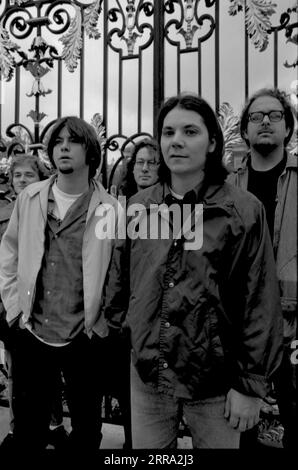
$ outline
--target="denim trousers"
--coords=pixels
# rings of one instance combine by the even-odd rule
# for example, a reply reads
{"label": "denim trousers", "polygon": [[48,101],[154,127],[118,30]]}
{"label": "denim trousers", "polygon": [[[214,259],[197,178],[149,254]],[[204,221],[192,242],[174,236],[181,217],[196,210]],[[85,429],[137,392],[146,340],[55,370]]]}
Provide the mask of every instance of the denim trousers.
{"label": "denim trousers", "polygon": [[64,377],[66,397],[71,421],[72,432],[70,438],[70,446],[77,451],[84,450],[95,450],[99,448],[101,437],[101,403],[102,399],[98,378],[100,374],[100,362],[93,346],[93,341],[85,333],[80,333],[70,344],[60,347],[55,347],[44,344],[26,329],[17,328],[14,332],[13,343],[11,349],[13,388],[12,406],[14,417],[14,435],[16,447],[28,450],[42,450],[47,446],[48,432],[53,404],[53,397],[57,397],[57,384],[61,378],[61,371]]}
{"label": "denim trousers", "polygon": [[[57,427],[63,424],[63,414],[62,391],[62,377],[57,377],[59,378],[58,382],[53,390],[52,408],[50,425],[56,427]],[[6,368],[8,375],[8,390],[9,412],[9,418],[10,416],[9,425],[9,429],[13,434],[14,428],[13,400],[13,378],[12,369],[11,356],[10,352],[6,348],[5,353],[6,364]]]}
{"label": "denim trousers", "polygon": [[224,416],[225,396],[219,396],[201,400],[192,400],[177,398],[170,394],[164,394],[157,391],[156,384],[145,384],[140,378],[134,366],[131,364],[131,397],[132,419],[132,437],[134,449],[147,449],[176,448],[180,421],[183,415],[185,418],[192,437],[193,448],[209,448],[214,449],[218,448],[235,449],[239,448],[240,433],[229,426]]}

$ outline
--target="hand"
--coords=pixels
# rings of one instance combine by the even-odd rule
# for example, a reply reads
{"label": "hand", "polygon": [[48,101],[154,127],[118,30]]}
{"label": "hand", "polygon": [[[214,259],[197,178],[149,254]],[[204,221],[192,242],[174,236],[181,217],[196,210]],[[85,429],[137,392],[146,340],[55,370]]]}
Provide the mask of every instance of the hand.
{"label": "hand", "polygon": [[225,410],[224,416],[227,420],[230,426],[235,429],[241,432],[247,431],[255,426],[259,422],[259,417],[262,401],[260,398],[246,395],[240,393],[233,389],[230,389],[226,397]]}

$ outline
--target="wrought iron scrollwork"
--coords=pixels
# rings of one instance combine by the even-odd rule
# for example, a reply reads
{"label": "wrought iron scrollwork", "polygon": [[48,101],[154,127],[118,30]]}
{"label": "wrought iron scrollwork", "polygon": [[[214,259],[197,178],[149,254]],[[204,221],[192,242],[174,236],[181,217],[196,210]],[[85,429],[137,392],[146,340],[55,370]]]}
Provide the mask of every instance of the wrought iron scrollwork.
{"label": "wrought iron scrollwork", "polygon": [[[175,12],[176,5],[180,6],[180,19],[172,19],[165,24],[165,35],[169,43],[176,46],[180,44],[180,42],[170,37],[170,31],[172,27],[175,27],[175,34],[172,35],[176,37],[177,32],[183,36],[185,43],[185,50],[196,50],[195,41],[196,36],[200,42],[206,41],[212,34],[215,28],[215,21],[211,14],[204,14],[199,16],[198,12],[200,0],[177,0],[166,2],[165,7],[166,12],[171,13]],[[206,32],[200,36],[197,32],[203,28],[206,23],[206,26],[209,22],[209,27]]]}
{"label": "wrought iron scrollwork", "polygon": [[[33,19],[31,12],[22,8],[18,7],[19,8],[12,8],[3,19],[3,28],[6,29],[8,23],[9,27],[9,32],[14,38],[19,40],[24,39],[32,33],[34,25],[29,21]],[[14,15],[12,19],[11,17]]]}
{"label": "wrought iron scrollwork", "polygon": [[[73,73],[81,62],[79,73],[75,77],[76,83],[80,80],[79,111],[83,117],[85,107],[84,94],[89,84],[84,75],[88,54],[84,55],[84,36],[97,40],[100,36],[99,18],[104,6],[104,34],[99,46],[103,48],[103,79],[99,86],[103,85],[103,107],[104,119],[111,116],[109,102],[112,94],[115,101],[114,86],[109,89],[110,57],[109,52],[115,51],[119,59],[119,83],[117,100],[118,120],[111,120],[111,129],[119,134],[108,137],[104,144],[110,156],[125,158],[127,146],[132,145],[131,138],[123,135],[123,119],[128,106],[123,97],[126,92],[124,79],[128,71],[121,60],[137,59],[129,62],[138,65],[138,86],[134,97],[137,104],[137,128],[141,133],[143,124],[148,123],[146,114],[149,109],[149,93],[144,89],[143,70],[146,74],[151,64],[146,59],[153,53],[154,70],[152,88],[150,83],[150,92],[153,97],[153,120],[155,119],[158,107],[167,93],[167,81],[172,80],[172,73],[165,79],[165,66],[167,62],[168,44],[174,45],[177,53],[176,75],[178,91],[182,89],[187,72],[184,68],[186,53],[190,52],[189,59],[197,54],[197,64],[193,79],[196,89],[204,91],[205,86],[204,67],[204,55],[200,49],[202,42],[214,35],[215,55],[215,91],[219,93],[215,98],[217,108],[221,101],[221,77],[219,63],[219,35],[215,29],[220,18],[221,8],[226,8],[232,16],[243,13],[247,32],[254,47],[259,51],[266,49],[270,39],[270,34],[274,34],[273,48],[276,53],[273,73],[277,70],[278,39],[284,35],[289,48],[298,43],[296,14],[298,7],[289,8],[281,14],[278,25],[272,26],[272,20],[277,9],[275,0],[230,0],[222,1],[219,8],[219,0],[27,0],[0,0],[0,67],[2,80],[10,81],[15,71],[15,85],[16,95],[14,111],[15,123],[6,129],[13,140],[20,117],[21,88],[22,74],[20,70],[29,72],[33,81],[31,90],[27,90],[27,95],[34,99],[35,106],[26,112],[34,122],[34,130],[30,131],[25,125],[22,131],[31,146],[43,142],[55,121],[47,122],[40,101],[52,91],[42,84],[52,71],[57,72],[57,116],[63,112],[62,100],[64,76],[62,67]],[[226,105],[221,111],[223,123],[232,122],[231,111]],[[283,65],[290,68],[298,66],[298,60],[292,63],[289,59]],[[278,75],[276,71],[276,83],[278,86]],[[154,47],[148,50],[154,40]],[[41,120],[45,127],[40,128]]]}
{"label": "wrought iron scrollwork", "polygon": [[[21,40],[27,38],[36,30],[36,36],[42,39],[34,40],[36,42],[43,40],[44,52],[40,47],[40,51],[45,55],[46,45],[46,41],[42,38],[41,31],[44,26],[52,34],[63,36],[59,38],[64,47],[60,56],[55,48],[49,45],[47,49],[51,60],[44,58],[43,61],[48,61],[48,66],[52,65],[51,61],[60,58],[64,60],[69,71],[73,72],[77,66],[80,57],[82,44],[82,35],[83,30],[89,38],[99,39],[100,33],[97,28],[98,19],[101,12],[103,0],[95,0],[87,4],[76,0],[66,0],[62,2],[58,0],[51,2],[48,0],[41,0],[37,2],[31,1],[19,1],[7,4],[6,8],[0,18],[1,22],[0,53],[1,69],[4,64],[4,78],[11,79],[14,65],[25,65],[22,63],[15,63],[13,56],[15,51],[25,59],[25,54],[20,50],[20,46],[12,42],[9,36],[17,40]],[[42,7],[47,7],[42,15],[41,12]],[[38,12],[33,16],[34,8]],[[36,55],[35,60],[41,60]],[[6,61],[2,58],[6,56]]]}
{"label": "wrought iron scrollwork", "polygon": [[[285,30],[286,43],[293,43],[296,47],[298,44],[298,34],[293,34],[294,30],[298,28],[298,21],[291,22],[291,15],[296,15],[296,19],[298,19],[298,4],[295,7],[289,8],[283,13],[281,14],[280,19],[280,24],[271,28],[270,32]],[[286,60],[283,65],[287,68],[294,68],[298,66],[298,57],[294,62],[290,63]]]}
{"label": "wrought iron scrollwork", "polygon": [[239,12],[245,10],[245,20],[247,33],[256,48],[262,51],[266,49],[268,45],[268,35],[271,28],[271,16],[276,12],[276,4],[269,0],[231,0],[231,4],[229,10],[229,15],[234,16]]}
{"label": "wrought iron scrollwork", "polygon": [[70,13],[64,8],[58,8],[59,4],[60,3],[54,2],[46,9],[45,15],[49,18],[50,22],[47,28],[50,32],[57,35],[62,34],[68,29],[70,25],[71,19]]}
{"label": "wrought iron scrollwork", "polygon": [[[39,123],[47,115],[39,110],[39,99],[53,91],[44,87],[42,80],[54,65],[54,61],[62,59],[70,73],[75,70],[81,55],[82,41],[82,35],[84,31],[89,38],[99,39],[100,35],[97,26],[103,0],[95,0],[89,3],[72,0],[61,1],[57,0],[50,2],[49,0],[29,1],[22,0],[6,1],[0,17],[0,64],[2,78],[7,81],[11,80],[15,67],[22,67],[32,75],[33,81],[31,91],[25,95],[35,98],[35,109],[31,109],[27,115],[34,120],[35,130],[34,140],[39,139]],[[44,28],[52,34],[59,35],[59,39],[63,46],[62,52],[58,53],[58,48],[50,44],[42,34]],[[21,50],[22,40],[28,38],[35,33],[30,46],[27,51]],[[7,135],[13,137],[13,127],[21,124],[14,124],[7,129]],[[30,131],[24,126],[24,130]],[[31,132],[29,137],[33,139]]]}
{"label": "wrought iron scrollwork", "polygon": [[[123,52],[123,48],[115,43],[114,39],[115,35],[126,43],[126,47],[127,55],[130,56],[134,55],[137,42],[139,42],[139,49],[147,48],[153,42],[153,28],[151,24],[147,23],[140,23],[140,16],[143,12],[146,17],[150,17],[153,13],[154,9],[153,3],[151,2],[141,0],[136,7],[135,0],[127,0],[127,4],[124,9],[123,3],[117,0],[118,8],[113,8],[109,10],[108,19],[112,22],[116,22],[121,18],[122,23],[120,27],[116,27],[111,30],[108,35],[108,40],[111,47],[115,52]],[[144,33],[148,29],[149,36],[147,40],[142,41]]]}

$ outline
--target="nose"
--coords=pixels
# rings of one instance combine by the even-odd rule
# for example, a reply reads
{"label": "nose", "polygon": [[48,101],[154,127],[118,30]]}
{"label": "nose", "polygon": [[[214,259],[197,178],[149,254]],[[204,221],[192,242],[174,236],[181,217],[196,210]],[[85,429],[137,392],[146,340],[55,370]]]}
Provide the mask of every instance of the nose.
{"label": "nose", "polygon": [[182,136],[182,133],[177,130],[173,133],[171,141],[171,145],[174,147],[181,147],[185,144],[184,143]]}
{"label": "nose", "polygon": [[20,177],[20,182],[26,182],[26,177],[23,173]]}
{"label": "nose", "polygon": [[262,123],[265,124],[270,124],[270,120],[268,115],[265,115],[263,118],[263,119]]}
{"label": "nose", "polygon": [[68,150],[69,148],[69,140],[66,138],[64,138],[61,142],[61,150]]}
{"label": "nose", "polygon": [[148,171],[149,168],[148,163],[147,161],[144,161],[142,167],[141,166],[142,171]]}

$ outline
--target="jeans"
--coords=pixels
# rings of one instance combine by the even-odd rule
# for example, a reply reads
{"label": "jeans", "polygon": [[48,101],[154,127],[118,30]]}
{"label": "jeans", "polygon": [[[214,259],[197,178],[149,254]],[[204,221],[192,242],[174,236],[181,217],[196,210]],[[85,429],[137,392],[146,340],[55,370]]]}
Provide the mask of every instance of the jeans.
{"label": "jeans", "polygon": [[61,370],[64,377],[66,388],[66,395],[71,421],[72,432],[70,438],[70,445],[75,451],[99,449],[101,437],[101,396],[96,379],[100,373],[100,360],[94,352],[93,343],[84,333],[79,334],[69,345],[61,347],[55,347],[44,344],[25,329],[16,328],[11,349],[13,381],[13,393],[14,435],[16,448],[29,450],[42,450],[47,446],[48,430],[51,418],[53,397],[57,395],[57,384],[61,377]]}
{"label": "jeans", "polygon": [[[50,424],[55,427],[57,427],[63,424],[63,414],[62,391],[62,377],[59,377],[58,383],[53,391],[52,408],[51,420]],[[11,355],[10,353],[6,348],[5,352],[6,368],[8,375],[8,392],[9,410],[9,414],[10,418],[9,423],[10,432],[13,433],[14,427],[13,399],[13,377],[11,359]]]}
{"label": "jeans", "polygon": [[144,448],[148,449],[171,448],[176,448],[180,421],[183,415],[191,432],[193,448],[239,448],[240,433],[229,426],[224,416],[225,396],[220,396],[202,400],[192,400],[177,398],[171,395],[159,393],[155,385],[143,383],[133,365],[131,365],[131,396],[132,418],[132,431],[133,449],[139,449]]}

